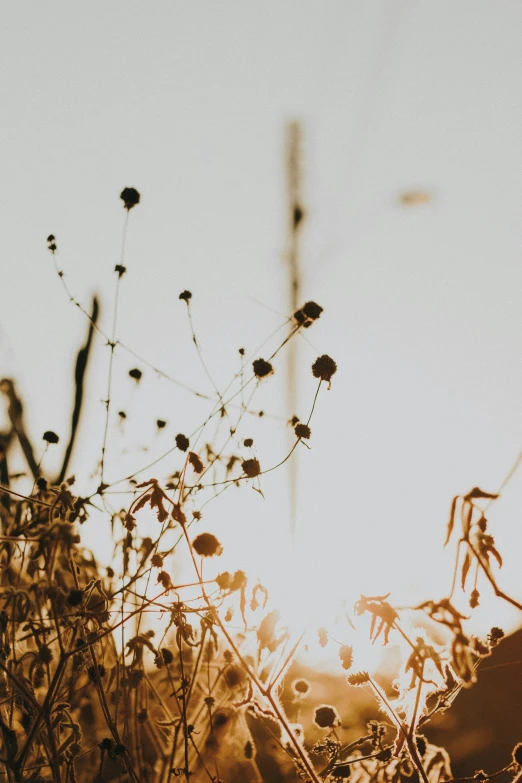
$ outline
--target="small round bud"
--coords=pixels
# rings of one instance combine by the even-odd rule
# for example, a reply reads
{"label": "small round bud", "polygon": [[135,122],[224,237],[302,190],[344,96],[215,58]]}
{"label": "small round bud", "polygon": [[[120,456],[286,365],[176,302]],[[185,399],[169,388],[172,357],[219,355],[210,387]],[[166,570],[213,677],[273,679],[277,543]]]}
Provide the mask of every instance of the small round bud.
{"label": "small round bud", "polygon": [[125,209],[130,210],[140,202],[140,194],[135,188],[131,187],[125,187],[120,194],[120,198],[123,200]]}
{"label": "small round bud", "polygon": [[310,683],[305,679],[296,679],[292,684],[292,689],[297,696],[302,697],[307,695],[311,689]]}
{"label": "small round bud", "polygon": [[203,557],[207,557],[218,556],[222,554],[223,548],[218,539],[212,533],[202,533],[193,540],[192,545],[196,552]]}
{"label": "small round bud", "polygon": [[273,367],[270,363],[261,358],[254,360],[252,364],[255,376],[259,379],[267,377],[274,372]]}
{"label": "small round bud", "polygon": [[321,728],[333,728],[340,723],[340,719],[336,709],[334,707],[327,705],[323,705],[316,708],[314,715],[314,721],[317,726]]}
{"label": "small round bud", "polygon": [[303,423],[297,423],[294,428],[295,436],[301,439],[309,439],[311,436],[311,430],[309,426]]}
{"label": "small round bud", "polygon": [[180,433],[176,435],[175,440],[176,445],[179,450],[184,452],[188,450],[190,444],[188,438]]}
{"label": "small round bud", "polygon": [[315,377],[329,383],[333,375],[337,370],[337,364],[332,358],[325,354],[319,357],[316,360],[312,366],[312,372]]}

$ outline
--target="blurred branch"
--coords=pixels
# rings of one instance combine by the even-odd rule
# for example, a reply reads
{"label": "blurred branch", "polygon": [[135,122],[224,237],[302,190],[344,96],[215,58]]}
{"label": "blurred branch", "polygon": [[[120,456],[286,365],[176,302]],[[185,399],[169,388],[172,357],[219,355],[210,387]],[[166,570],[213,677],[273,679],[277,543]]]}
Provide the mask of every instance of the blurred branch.
{"label": "blurred branch", "polygon": [[0,383],[0,389],[6,396],[8,400],[8,414],[13,430],[19,441],[26,461],[35,480],[39,477],[39,468],[34,455],[34,451],[31,443],[26,433],[23,418],[23,406],[21,401],[16,392],[14,382],[10,379],[3,379]]}
{"label": "blurred branch", "polygon": [[79,351],[77,357],[75,371],[75,398],[71,421],[71,428],[70,435],[61,469],[58,477],[54,483],[58,484],[62,483],[65,478],[73,451],[76,436],[79,423],[83,400],[85,375],[95,328],[99,314],[99,303],[97,297],[93,297],[92,307],[86,343]]}
{"label": "blurred branch", "polygon": [[[286,253],[289,277],[289,300],[290,312],[294,313],[300,305],[301,275],[299,245],[300,231],[305,214],[302,204],[301,185],[302,178],[301,163],[301,127],[299,121],[290,122],[287,128],[286,145],[286,164],[289,222],[289,229],[288,248]],[[289,345],[287,367],[287,397],[291,415],[296,414],[298,405],[297,394],[297,346],[295,341]],[[296,535],[297,517],[297,463],[294,459],[289,465],[290,512],[291,516],[292,535]]]}

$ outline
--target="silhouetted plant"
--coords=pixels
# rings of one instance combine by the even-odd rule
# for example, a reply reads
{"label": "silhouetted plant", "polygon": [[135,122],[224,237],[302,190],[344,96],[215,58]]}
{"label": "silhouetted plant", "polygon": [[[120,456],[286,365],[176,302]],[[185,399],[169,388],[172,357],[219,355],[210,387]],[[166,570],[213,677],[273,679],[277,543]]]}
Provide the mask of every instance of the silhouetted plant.
{"label": "silhouetted plant", "polygon": [[[203,506],[222,492],[248,481],[259,491],[259,478],[284,464],[302,441],[311,439],[310,421],[322,386],[329,387],[338,365],[328,354],[320,355],[310,369],[318,382],[307,422],[291,419],[296,442],[277,464],[262,468],[251,437],[239,437],[244,418],[262,413],[250,407],[257,388],[270,380],[276,359],[290,339],[317,320],[324,310],[311,300],[287,319],[287,334],[267,359],[250,357],[253,374],[245,378],[246,359],[225,391],[215,386],[195,336],[191,313],[192,293],[184,290],[178,298],[186,304],[193,342],[215,392],[209,395],[156,368],[118,340],[116,317],[129,211],[141,202],[136,188],[125,188],[120,195],[126,211],[121,261],[117,266],[113,326],[110,336],[99,327],[97,301],[90,315],[70,293],[63,270],[55,268],[70,298],[88,319],[88,339],[77,360],[75,407],[63,467],[56,482],[36,460],[24,423],[22,405],[11,378],[1,381],[7,401],[12,431],[1,435],[0,542],[0,760],[8,783],[26,783],[124,780],[163,783],[174,779],[236,783],[255,781],[351,781],[359,783],[398,783],[407,777],[429,783],[452,779],[449,756],[421,735],[434,715],[448,709],[459,690],[475,683],[482,662],[500,642],[504,632],[495,626],[484,641],[465,631],[466,618],[452,603],[459,572],[462,591],[468,589],[471,610],[479,603],[477,577],[481,573],[496,595],[522,610],[522,605],[499,588],[495,571],[503,564],[486,519],[487,507],[500,496],[476,488],[452,501],[446,544],[451,540],[458,515],[461,523],[452,584],[448,596],[407,608],[394,607],[388,596],[361,596],[354,606],[354,617],[370,616],[370,639],[386,645],[394,637],[408,648],[392,695],[367,671],[351,672],[355,647],[333,640],[326,628],[315,629],[321,646],[337,646],[339,673],[346,681],[345,692],[337,691],[339,704],[314,704],[314,683],[292,671],[304,638],[286,627],[277,607],[270,605],[267,588],[240,569],[206,579],[203,562],[218,562],[223,548],[217,535],[199,528]],[[113,482],[106,481],[105,466],[110,421],[114,354],[116,349],[211,405],[207,418],[193,433],[176,435],[167,453],[178,452],[179,468],[165,480],[150,475],[151,465]],[[93,331],[101,333],[109,350],[106,416],[96,488],[85,498],[74,493],[75,479],[67,474],[81,412],[84,379]],[[339,702],[350,699],[351,687],[369,690],[377,700],[376,715],[359,738],[346,743]],[[108,515],[115,545],[110,563],[100,564],[81,546],[80,527],[92,513]],[[8,470],[9,448],[17,438],[35,483],[30,493],[18,492]],[[519,781],[522,771],[522,751],[519,743],[503,770],[476,773],[473,780],[488,780],[504,773]],[[410,639],[407,620],[415,616],[444,631],[445,643],[430,640],[429,629]],[[190,560],[193,577],[182,585],[175,575],[181,547]],[[131,499],[125,509],[111,509],[111,491],[123,483]],[[229,428],[223,439],[205,442],[208,424],[225,419]],[[165,616],[161,629],[148,627],[146,614],[152,610]],[[297,722],[304,703],[314,712],[307,728]],[[43,436],[46,446],[59,447],[59,435],[49,430]],[[140,515],[149,508],[157,520],[144,526]],[[57,242],[52,234],[46,242],[56,264]],[[144,371],[134,366],[127,374],[139,384]],[[158,431],[167,428],[166,419],[152,417]],[[271,738],[270,754],[259,738]],[[122,423],[128,414],[120,409],[118,417]]]}

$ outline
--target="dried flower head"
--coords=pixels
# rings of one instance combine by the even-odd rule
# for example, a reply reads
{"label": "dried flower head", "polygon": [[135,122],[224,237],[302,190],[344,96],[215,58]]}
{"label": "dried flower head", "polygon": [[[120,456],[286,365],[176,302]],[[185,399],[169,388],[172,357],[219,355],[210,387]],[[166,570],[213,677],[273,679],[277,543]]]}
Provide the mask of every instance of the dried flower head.
{"label": "dried flower head", "polygon": [[52,233],[47,238],[48,248],[53,254],[56,252],[57,248],[55,237]]}
{"label": "dried flower head", "polygon": [[330,382],[333,375],[337,370],[337,364],[332,358],[325,354],[317,358],[312,367],[312,372],[315,377],[326,382]]}
{"label": "dried flower head", "polygon": [[254,458],[253,458],[242,461],[242,468],[247,477],[254,478],[260,474],[261,470],[259,461]]}
{"label": "dried flower head", "polygon": [[292,683],[292,689],[295,695],[302,697],[306,696],[310,692],[311,688],[310,683],[305,679],[301,678],[296,680]]}
{"label": "dried flower head", "polygon": [[166,421],[161,419],[157,419],[156,421],[156,425],[158,429],[162,429],[166,427],[167,423]]}
{"label": "dried flower head", "polygon": [[323,308],[314,301],[307,301],[303,307],[294,312],[293,318],[298,325],[307,328],[311,326],[313,322],[319,318],[323,310]]}
{"label": "dried flower head", "polygon": [[303,325],[306,321],[307,319],[305,314],[302,308],[294,312],[293,317],[297,324],[299,325]]}
{"label": "dried flower head", "polygon": [[192,545],[195,550],[200,556],[205,557],[219,556],[223,552],[223,548],[218,539],[212,533],[201,533],[193,540]]}
{"label": "dried flower head", "polygon": [[55,432],[51,431],[46,431],[43,435],[43,440],[49,444],[57,444],[59,441],[59,437]]}
{"label": "dried flower head", "polygon": [[329,705],[323,705],[316,708],[314,714],[314,723],[321,728],[333,728],[340,724],[340,719],[336,709]]}
{"label": "dried flower head", "polygon": [[492,627],[488,634],[487,638],[488,644],[489,642],[490,647],[494,647],[498,645],[505,635],[503,630],[498,627]]}
{"label": "dried flower head", "polygon": [[132,368],[134,369],[129,370],[128,375],[138,383],[141,380],[142,376],[142,371],[137,368]]}
{"label": "dried flower head", "polygon": [[125,273],[127,271],[125,266],[121,265],[122,264],[117,264],[114,269],[114,270],[118,275],[120,279]]}
{"label": "dried flower head", "polygon": [[192,293],[187,290],[185,290],[179,294],[179,299],[185,301],[188,305],[188,303],[192,297]]}
{"label": "dried flower head", "polygon": [[306,424],[302,423],[297,423],[294,428],[295,435],[299,438],[309,439],[311,436],[311,431],[310,427]]}
{"label": "dried flower head", "polygon": [[178,433],[175,438],[176,445],[179,450],[184,452],[188,450],[190,444],[188,438],[184,434]]}
{"label": "dried flower head", "polygon": [[46,664],[50,663],[53,659],[53,655],[52,651],[48,645],[42,645],[38,652],[38,658],[40,662]]}
{"label": "dried flower head", "polygon": [[253,445],[253,439],[251,438],[246,438],[244,441],[244,446],[248,448],[252,447]]}
{"label": "dried flower head", "polygon": [[239,665],[231,664],[224,669],[224,677],[226,684],[230,689],[234,689],[241,685],[245,683],[246,676],[244,671]]}
{"label": "dried flower head", "polygon": [[164,571],[160,571],[158,575],[156,583],[161,584],[165,591],[169,591],[172,587],[172,583],[170,575]]}
{"label": "dried flower head", "polygon": [[314,301],[307,301],[303,307],[302,310],[305,315],[312,320],[317,320],[320,316],[324,309]]}
{"label": "dried flower head", "polygon": [[138,204],[139,204],[140,200],[140,194],[135,188],[131,187],[126,187],[121,191],[120,197],[124,203],[124,206],[128,211]]}
{"label": "dried flower head", "polygon": [[274,373],[273,367],[269,362],[261,358],[254,360],[252,365],[255,376],[259,379],[267,377]]}

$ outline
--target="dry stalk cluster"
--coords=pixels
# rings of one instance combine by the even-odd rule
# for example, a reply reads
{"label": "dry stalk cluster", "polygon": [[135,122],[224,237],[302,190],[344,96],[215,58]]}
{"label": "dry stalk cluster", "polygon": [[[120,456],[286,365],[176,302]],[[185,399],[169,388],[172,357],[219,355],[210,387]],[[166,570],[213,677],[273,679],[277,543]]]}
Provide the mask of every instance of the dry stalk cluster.
{"label": "dry stalk cluster", "polygon": [[[329,355],[319,356],[311,367],[316,391],[307,421],[290,418],[296,442],[277,465],[265,466],[252,438],[239,438],[244,416],[261,414],[250,407],[258,386],[270,382],[278,352],[321,317],[322,307],[309,300],[288,319],[284,339],[268,358],[239,351],[241,367],[227,388],[207,395],[160,371],[117,339],[117,315],[120,284],[126,273],[124,253],[128,218],[141,199],[134,187],[121,192],[126,215],[121,260],[117,266],[113,324],[109,335],[99,327],[97,301],[90,313],[73,297],[57,260],[57,240],[50,234],[47,245],[68,295],[88,319],[88,338],[76,362],[76,389],[70,437],[58,477],[46,475],[24,426],[23,409],[12,380],[1,381],[11,425],[0,439],[0,779],[13,783],[64,783],[110,781],[164,783],[178,779],[193,783],[306,782],[398,783],[406,779],[433,783],[453,779],[447,752],[429,743],[424,734],[433,715],[448,709],[461,688],[474,685],[483,659],[501,642],[503,631],[494,627],[485,640],[466,633],[466,617],[452,604],[459,577],[461,590],[468,590],[470,610],[480,601],[478,584],[489,585],[499,597],[521,609],[522,605],[499,589],[495,570],[502,565],[485,513],[498,496],[475,488],[452,503],[446,544],[460,521],[454,575],[448,596],[408,608],[394,608],[388,596],[361,596],[353,609],[353,623],[365,614],[371,618],[370,637],[385,646],[393,636],[409,650],[391,693],[368,671],[353,671],[353,647],[331,639],[327,628],[316,629],[320,645],[337,645],[344,692],[337,691],[337,704],[314,704],[312,684],[293,669],[303,638],[284,626],[262,583],[252,583],[244,570],[223,571],[211,580],[203,578],[203,562],[216,562],[223,549],[217,536],[204,530],[201,499],[247,482],[260,493],[263,474],[278,468],[312,438],[310,423],[320,389],[329,387],[338,367]],[[151,477],[152,466],[112,483],[106,480],[105,460],[112,421],[127,415],[112,409],[111,392],[116,348],[211,405],[209,415],[195,433],[176,435],[169,453],[177,451],[181,468],[164,480]],[[97,484],[91,496],[77,496],[69,467],[81,413],[84,379],[94,333],[101,333],[109,352],[106,415]],[[81,524],[100,506],[112,526],[115,550],[110,566],[100,564],[80,545]],[[348,742],[339,712],[358,687],[375,696],[375,717],[360,736]],[[32,492],[23,495],[9,469],[10,449],[17,442],[34,481]],[[515,747],[503,770],[477,771],[473,779],[481,782],[504,774],[505,780],[522,779],[522,746]],[[212,380],[196,337],[191,314],[192,293],[183,290],[178,299],[187,310],[193,342],[204,369]],[[194,573],[188,584],[177,584],[175,563],[182,547]],[[124,484],[131,498],[125,510],[111,507],[111,488]],[[207,425],[218,420],[226,423],[227,432],[220,442],[204,442]],[[405,618],[423,616],[418,635],[411,639]],[[166,618],[159,635],[146,619],[151,611]],[[155,536],[142,521],[147,509],[158,518]],[[57,448],[59,437],[50,430],[43,435],[46,447]],[[128,376],[138,385],[145,370],[132,366]],[[157,418],[157,430],[166,429],[167,421]],[[139,483],[136,476],[148,469],[149,477]],[[298,722],[307,709],[314,720]]]}

